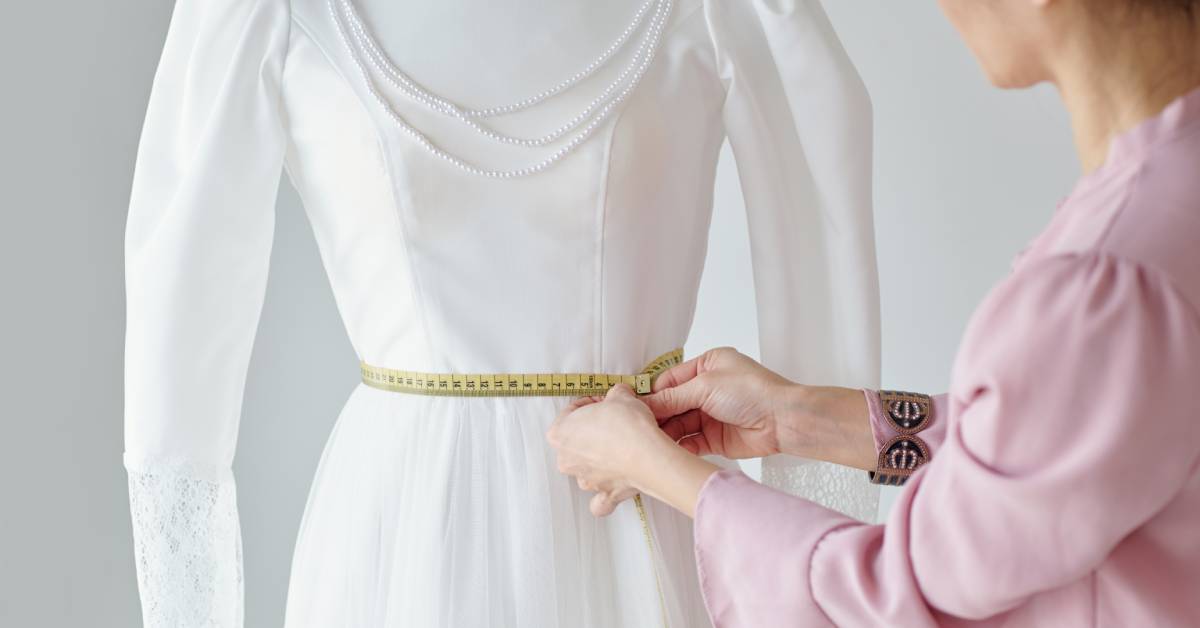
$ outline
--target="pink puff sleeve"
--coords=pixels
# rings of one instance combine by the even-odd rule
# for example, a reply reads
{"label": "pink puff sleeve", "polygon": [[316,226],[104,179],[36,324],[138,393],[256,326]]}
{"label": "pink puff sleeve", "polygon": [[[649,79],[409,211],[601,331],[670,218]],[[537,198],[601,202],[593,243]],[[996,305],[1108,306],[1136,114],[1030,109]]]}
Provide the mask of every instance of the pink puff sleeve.
{"label": "pink puff sleeve", "polygon": [[715,626],[931,626],[980,620],[1005,613],[1038,595],[1077,582],[1099,567],[1116,547],[1180,493],[1200,459],[1200,422],[1194,419],[1193,391],[1200,378],[1200,320],[1195,309],[1155,270],[1102,254],[1071,254],[1030,261],[996,288],[975,314],[956,360],[944,434],[934,456],[904,486],[885,525],[866,525],[812,503],[760,485],[737,471],[723,470],[708,478],[696,508],[695,549],[706,604]]}

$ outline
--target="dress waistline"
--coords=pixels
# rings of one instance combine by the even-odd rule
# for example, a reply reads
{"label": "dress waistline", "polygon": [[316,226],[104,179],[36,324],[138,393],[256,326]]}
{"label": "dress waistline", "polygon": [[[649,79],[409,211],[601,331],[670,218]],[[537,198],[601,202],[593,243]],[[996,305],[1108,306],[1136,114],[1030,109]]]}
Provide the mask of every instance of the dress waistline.
{"label": "dress waistline", "polygon": [[579,396],[602,395],[619,383],[629,384],[639,396],[650,393],[655,379],[667,369],[683,361],[683,348],[676,348],[657,357],[636,374],[589,373],[436,373],[402,370],[373,365],[360,361],[362,381],[369,386],[390,391],[414,394],[452,396]]}

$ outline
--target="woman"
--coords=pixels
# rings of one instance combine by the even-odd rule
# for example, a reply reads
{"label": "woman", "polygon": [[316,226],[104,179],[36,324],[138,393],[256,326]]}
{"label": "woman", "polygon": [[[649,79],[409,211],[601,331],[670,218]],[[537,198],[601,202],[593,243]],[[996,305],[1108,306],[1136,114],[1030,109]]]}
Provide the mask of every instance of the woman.
{"label": "woman", "polygon": [[[997,86],[1017,88],[1048,80],[1058,87],[1071,118],[1085,174],[1042,232],[974,314],[955,362],[950,393],[938,396],[806,386],[784,380],[728,347],[709,351],[664,373],[640,400],[625,385],[611,389],[605,398],[583,398],[561,414],[546,436],[559,451],[559,466],[596,494],[592,511],[604,515],[637,491],[656,497],[695,517],[695,554],[709,613],[716,626],[845,625],[1181,626],[1200,624],[1200,427],[1194,392],[1200,372],[1200,2],[1185,0],[943,0],[942,6]],[[752,457],[778,452],[831,461],[868,470],[876,481],[905,485],[886,524],[870,526],[760,485],[735,470],[720,468],[694,454]]]}

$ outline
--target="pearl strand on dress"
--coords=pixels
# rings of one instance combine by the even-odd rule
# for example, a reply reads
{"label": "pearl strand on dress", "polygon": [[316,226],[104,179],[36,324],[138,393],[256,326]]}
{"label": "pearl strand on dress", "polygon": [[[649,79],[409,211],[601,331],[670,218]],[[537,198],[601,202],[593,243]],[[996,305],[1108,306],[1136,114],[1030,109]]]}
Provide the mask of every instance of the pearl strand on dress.
{"label": "pearl strand on dress", "polygon": [[[425,90],[393,64],[370,33],[351,0],[343,0],[344,13],[360,41],[364,41],[378,59],[371,59],[379,71],[390,74],[421,94],[412,96],[432,108],[448,112],[452,111],[466,118],[484,118],[510,114],[533,106],[570,88],[589,77],[606,64],[612,56],[625,47],[633,33],[640,29],[647,13],[652,6],[663,4],[662,0],[646,0],[635,14],[631,22],[611,45],[586,67],[553,87],[514,103],[479,109],[460,107]],[[629,67],[636,66],[636,60],[631,60]]]}
{"label": "pearl strand on dress", "polygon": [[[390,84],[412,99],[436,111],[454,117],[489,139],[505,144],[530,147],[542,146],[553,142],[575,129],[592,117],[595,111],[610,100],[614,91],[623,84],[644,57],[657,45],[657,41],[652,41],[654,33],[662,33],[658,26],[665,18],[665,1],[660,1],[651,20],[651,24],[641,40],[630,63],[610,85],[586,106],[584,110],[550,133],[536,138],[520,138],[500,133],[472,119],[468,110],[427,91],[405,74],[394,67],[360,24],[351,20],[350,26],[360,50],[365,54],[376,70],[383,74]],[[350,10],[347,0],[341,2]]]}
{"label": "pearl strand on dress", "polygon": [[[614,98],[605,104],[590,122],[583,129],[550,155],[542,160],[521,168],[503,170],[483,168],[446,151],[434,143],[423,133],[407,122],[378,90],[366,66],[355,51],[337,8],[337,0],[329,0],[330,15],[345,46],[363,78],[369,92],[401,130],[415,139],[422,147],[435,156],[469,173],[485,177],[506,179],[531,175],[544,170],[557,162],[582,144],[632,91],[645,73],[655,55],[647,54],[640,59],[632,78]],[[662,34],[673,5],[672,0],[660,0],[664,7],[661,19],[650,26],[655,50],[661,41]]]}

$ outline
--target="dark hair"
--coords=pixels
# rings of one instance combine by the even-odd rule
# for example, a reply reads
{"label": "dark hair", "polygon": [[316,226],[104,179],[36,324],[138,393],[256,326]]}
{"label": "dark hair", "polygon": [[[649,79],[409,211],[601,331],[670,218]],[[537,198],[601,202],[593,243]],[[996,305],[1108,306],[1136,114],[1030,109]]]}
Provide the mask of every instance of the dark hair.
{"label": "dark hair", "polygon": [[[1149,17],[1174,21],[1186,20],[1189,25],[1194,26],[1194,20],[1200,13],[1200,0],[1109,0],[1109,8],[1116,10],[1108,12],[1109,16],[1115,19],[1117,24],[1125,25],[1129,19]],[[1100,12],[1102,7],[1098,3],[1087,6]],[[1085,5],[1091,0],[1084,0]]]}
{"label": "dark hair", "polygon": [[1131,0],[1131,4],[1139,8],[1153,9],[1169,11],[1182,11],[1192,15],[1200,4],[1200,0]]}

